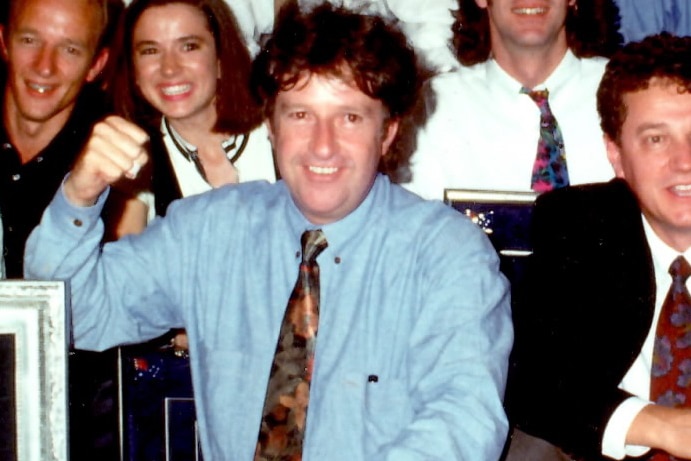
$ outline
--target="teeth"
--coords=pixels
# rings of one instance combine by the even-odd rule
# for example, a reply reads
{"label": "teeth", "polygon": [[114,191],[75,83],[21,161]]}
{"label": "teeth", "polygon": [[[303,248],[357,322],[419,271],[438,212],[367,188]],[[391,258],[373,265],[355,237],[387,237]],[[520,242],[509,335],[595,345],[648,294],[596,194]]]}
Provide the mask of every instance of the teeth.
{"label": "teeth", "polygon": [[317,174],[331,174],[335,173],[338,169],[339,168],[333,167],[321,167],[311,166],[310,165],[309,170],[310,171]]}
{"label": "teeth", "polygon": [[41,85],[33,83],[29,83],[29,87],[41,94],[45,93],[51,88],[50,85]]}
{"label": "teeth", "polygon": [[168,96],[181,94],[189,90],[191,86],[192,85],[186,84],[182,84],[180,85],[176,85],[162,88],[162,92],[166,95],[168,95]]}
{"label": "teeth", "polygon": [[546,13],[547,9],[545,8],[537,7],[533,7],[535,8],[517,8],[512,10],[513,12],[517,14],[528,15],[535,15],[542,14]]}
{"label": "teeth", "polygon": [[691,192],[691,185],[677,185],[672,188],[675,190],[675,191],[685,193]]}

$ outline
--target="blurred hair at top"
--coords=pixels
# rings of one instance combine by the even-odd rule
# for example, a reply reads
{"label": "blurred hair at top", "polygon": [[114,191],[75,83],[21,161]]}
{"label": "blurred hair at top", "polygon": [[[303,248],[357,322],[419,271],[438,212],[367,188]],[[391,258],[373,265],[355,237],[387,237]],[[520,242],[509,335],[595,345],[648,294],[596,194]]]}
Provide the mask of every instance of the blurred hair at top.
{"label": "blurred hair at top", "polygon": [[[620,23],[619,8],[613,0],[580,0],[568,9],[565,25],[568,46],[576,57],[583,58],[598,56],[609,57],[621,46],[623,39],[619,31]],[[461,64],[468,66],[489,60],[491,54],[491,48],[489,20],[487,9],[478,7],[476,0],[459,0],[459,9],[454,11],[455,21],[452,26],[454,51]]]}
{"label": "blurred hair at top", "polygon": [[217,118],[214,131],[220,133],[237,134],[251,131],[261,123],[262,119],[261,109],[250,91],[251,57],[234,15],[224,0],[133,0],[127,7],[122,17],[118,33],[117,46],[118,69],[122,76],[115,80],[113,87],[116,112],[123,117],[151,127],[157,127],[160,121],[161,114],[143,97],[136,84],[133,56],[133,33],[138,20],[148,8],[173,4],[182,4],[191,6],[201,11],[214,38],[218,58],[220,62],[222,79],[218,82],[215,99]]}

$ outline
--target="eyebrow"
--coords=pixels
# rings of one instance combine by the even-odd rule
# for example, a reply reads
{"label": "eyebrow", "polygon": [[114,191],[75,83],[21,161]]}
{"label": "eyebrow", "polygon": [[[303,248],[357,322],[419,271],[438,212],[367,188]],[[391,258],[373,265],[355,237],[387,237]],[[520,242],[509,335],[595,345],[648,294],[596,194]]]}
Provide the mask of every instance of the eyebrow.
{"label": "eyebrow", "polygon": [[[342,112],[346,112],[361,113],[365,115],[371,115],[377,112],[375,107],[368,105],[359,106],[347,103],[343,104],[337,105],[337,108]],[[311,103],[306,103],[302,101],[288,101],[282,100],[276,104],[274,108],[287,108],[302,107],[307,108],[317,104]],[[287,93],[287,91],[282,91],[283,94]]]}
{"label": "eyebrow", "polygon": [[[205,38],[199,35],[194,34],[184,35],[186,36],[179,37],[174,40],[176,42],[183,42],[191,40],[195,40],[205,42]],[[134,45],[135,48],[144,45],[155,45],[161,42],[154,40],[140,40],[142,41],[135,42]]]}
{"label": "eyebrow", "polygon": [[663,122],[647,122],[643,124],[639,126],[638,126],[635,132],[638,134],[642,133],[648,130],[654,129],[658,129],[663,128],[667,126],[667,123]]}
{"label": "eyebrow", "polygon": [[[80,48],[86,49],[90,48],[86,42],[74,39],[69,37],[65,37],[58,42],[61,44],[66,44]],[[13,30],[12,35],[32,35],[41,36],[41,31],[37,29],[33,28],[24,27]]]}

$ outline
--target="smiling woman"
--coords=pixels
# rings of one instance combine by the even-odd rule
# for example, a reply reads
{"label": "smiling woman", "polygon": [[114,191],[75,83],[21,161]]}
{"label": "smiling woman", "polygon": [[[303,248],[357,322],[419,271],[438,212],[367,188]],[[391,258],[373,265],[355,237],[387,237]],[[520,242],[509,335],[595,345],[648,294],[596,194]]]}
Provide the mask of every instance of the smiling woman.
{"label": "smiling woman", "polygon": [[[110,214],[112,238],[140,232],[155,215],[164,216],[171,201],[230,184],[254,180],[276,181],[276,171],[266,128],[261,124],[262,114],[249,89],[251,57],[234,16],[224,0],[133,0],[126,9],[120,28],[117,66],[122,76],[114,84],[116,108],[120,115],[144,128],[149,134],[150,161],[134,182],[128,181],[113,190]],[[186,334],[181,330],[176,330],[142,349],[124,351],[126,375],[132,377],[124,389],[130,432],[129,449],[147,459],[158,459],[163,438],[163,419],[154,417],[162,414],[167,390],[172,390],[176,396],[191,396]],[[151,350],[162,344],[166,347],[162,351]],[[155,373],[167,376],[157,381]],[[173,348],[167,348],[172,337]],[[153,381],[146,381],[150,373]]]}
{"label": "smiling woman", "polygon": [[276,178],[271,149],[265,129],[261,124],[262,114],[249,89],[251,58],[236,21],[227,4],[222,0],[134,0],[125,12],[119,49],[119,67],[124,74],[114,87],[119,114],[144,127],[150,134],[153,165],[151,180],[151,195],[140,195],[144,202],[134,202],[135,215],[126,215],[115,236],[140,231],[147,220],[145,213],[148,206],[149,219],[155,214],[164,216],[168,204],[175,199],[209,190],[227,184],[259,179],[272,181]]}

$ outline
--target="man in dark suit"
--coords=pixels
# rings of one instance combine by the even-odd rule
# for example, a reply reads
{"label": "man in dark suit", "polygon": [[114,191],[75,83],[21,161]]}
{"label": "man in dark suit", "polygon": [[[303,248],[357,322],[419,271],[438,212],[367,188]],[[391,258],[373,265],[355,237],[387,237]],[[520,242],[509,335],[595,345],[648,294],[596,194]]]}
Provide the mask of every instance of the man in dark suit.
{"label": "man in dark suit", "polygon": [[656,338],[657,322],[672,279],[667,270],[678,255],[691,260],[691,57],[691,37],[676,37],[664,33],[626,46],[610,60],[598,91],[598,107],[609,159],[618,177],[608,183],[568,188],[541,195],[534,210],[534,251],[528,276],[527,297],[514,314],[516,333],[513,367],[506,401],[510,416],[521,430],[555,444],[576,459],[622,459],[628,456],[655,455],[667,460],[670,453],[681,459],[691,459],[691,390],[685,404],[667,406],[651,397],[651,369],[660,351]]}

